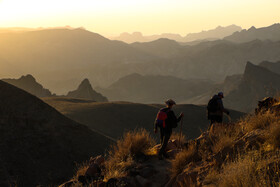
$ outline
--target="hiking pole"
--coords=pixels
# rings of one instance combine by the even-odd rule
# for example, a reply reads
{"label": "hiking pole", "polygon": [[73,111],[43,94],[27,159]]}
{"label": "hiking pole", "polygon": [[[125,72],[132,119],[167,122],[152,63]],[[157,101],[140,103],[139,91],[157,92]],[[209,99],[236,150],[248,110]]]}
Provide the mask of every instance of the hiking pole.
{"label": "hiking pole", "polygon": [[181,139],[182,135],[182,132],[183,120],[184,117],[182,117],[181,122],[180,132],[179,139],[179,148],[182,149]]}

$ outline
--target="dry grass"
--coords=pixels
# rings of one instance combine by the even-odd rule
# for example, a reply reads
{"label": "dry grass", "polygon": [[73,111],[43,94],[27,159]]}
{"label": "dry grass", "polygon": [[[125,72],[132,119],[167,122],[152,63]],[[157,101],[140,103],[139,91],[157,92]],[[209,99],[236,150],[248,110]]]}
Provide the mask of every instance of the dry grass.
{"label": "dry grass", "polygon": [[171,136],[170,140],[174,140],[172,139],[178,140],[178,141],[180,144],[182,148],[184,145],[187,141],[186,137],[183,133],[180,137],[180,133],[174,132],[173,132]]}
{"label": "dry grass", "polygon": [[135,166],[137,158],[147,154],[151,148],[155,145],[155,141],[154,140],[146,130],[142,129],[138,130],[136,130],[132,132],[126,132],[122,139],[118,140],[116,145],[112,147],[112,148],[109,152],[108,158],[106,162],[105,163],[105,180],[107,180],[111,178],[117,178],[126,176],[129,168],[133,168],[133,166]]}
{"label": "dry grass", "polygon": [[77,168],[75,173],[76,173],[74,177],[73,178],[77,180],[79,176],[84,176],[89,166],[89,161],[87,161],[83,163],[76,166],[76,168]]}
{"label": "dry grass", "polygon": [[212,142],[211,144],[212,144],[211,148],[213,153],[217,153],[226,148],[230,148],[234,143],[237,138],[238,138],[241,133],[242,135],[242,129],[240,125],[238,124],[216,124],[211,129],[209,133],[209,136]]}
{"label": "dry grass", "polygon": [[278,122],[279,124],[280,118],[279,114],[278,116],[274,113],[270,111],[266,111],[268,112],[258,114],[256,115],[249,115],[240,123],[244,126],[245,130],[249,132],[254,130],[257,129],[264,129],[272,124],[276,123]]}
{"label": "dry grass", "polygon": [[177,154],[174,160],[172,160],[171,165],[172,163],[171,172],[171,177],[175,177],[182,172],[187,165],[194,160],[197,155],[197,151],[195,145],[193,144],[189,146],[188,149],[185,149],[181,152]]}
{"label": "dry grass", "polygon": [[274,149],[276,149],[280,147],[280,120],[277,122],[273,122],[275,123],[271,124],[266,137],[266,142],[273,146]]}
{"label": "dry grass", "polygon": [[224,166],[222,172],[217,176],[219,181],[217,185],[223,187],[250,187],[254,186],[258,187],[273,186],[278,186],[280,177],[279,168],[279,160],[272,160],[272,158],[269,159],[265,157],[258,151],[254,152],[251,152],[242,157],[240,157],[234,162],[232,162]]}

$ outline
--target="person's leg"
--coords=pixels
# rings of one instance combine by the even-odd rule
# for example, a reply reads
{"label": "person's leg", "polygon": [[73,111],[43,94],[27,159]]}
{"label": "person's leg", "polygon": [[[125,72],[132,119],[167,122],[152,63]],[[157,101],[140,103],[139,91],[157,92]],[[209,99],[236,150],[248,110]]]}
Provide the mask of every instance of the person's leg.
{"label": "person's leg", "polygon": [[163,143],[161,147],[159,152],[159,156],[163,156],[162,155],[166,156],[165,148],[166,150],[166,148],[171,135],[171,132],[165,132],[164,135]]}
{"label": "person's leg", "polygon": [[161,146],[163,143],[164,135],[164,131],[163,127],[160,127],[160,142]]}

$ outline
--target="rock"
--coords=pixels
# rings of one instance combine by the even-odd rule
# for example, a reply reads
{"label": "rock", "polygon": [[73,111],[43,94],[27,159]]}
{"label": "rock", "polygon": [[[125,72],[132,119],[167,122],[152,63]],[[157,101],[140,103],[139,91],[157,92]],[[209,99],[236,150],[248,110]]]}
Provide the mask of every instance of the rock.
{"label": "rock", "polygon": [[150,181],[144,178],[139,175],[138,174],[135,178],[137,183],[142,187],[149,187],[150,185]]}
{"label": "rock", "polygon": [[267,97],[262,100],[258,102],[258,106],[255,110],[255,114],[259,114],[257,113],[268,111],[274,104],[278,102],[278,100],[274,98],[270,97]]}

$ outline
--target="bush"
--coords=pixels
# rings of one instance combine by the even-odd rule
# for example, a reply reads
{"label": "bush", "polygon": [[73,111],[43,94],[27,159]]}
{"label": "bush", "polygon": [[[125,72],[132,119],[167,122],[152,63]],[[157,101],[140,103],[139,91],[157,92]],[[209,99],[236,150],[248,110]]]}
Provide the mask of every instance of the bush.
{"label": "bush", "polygon": [[175,177],[182,172],[187,165],[191,162],[197,158],[195,158],[197,155],[197,151],[195,145],[196,144],[192,144],[187,148],[189,149],[184,149],[183,151],[178,153],[175,158],[171,163],[172,167],[171,168],[171,177]]}
{"label": "bush", "polygon": [[123,138],[117,141],[116,145],[114,145],[108,153],[108,158],[106,162],[105,163],[105,179],[116,178],[123,177],[127,175],[127,171],[128,169],[133,167],[136,163],[137,158],[147,154],[151,148],[155,145],[155,141],[147,131],[143,129],[139,129],[141,130],[137,130],[130,132],[128,132],[124,134]]}
{"label": "bush", "polygon": [[240,157],[234,162],[232,162],[224,166],[222,171],[219,176],[218,174],[219,182],[218,186],[227,187],[249,187],[254,186],[258,187],[265,186],[278,186],[279,181],[280,177],[279,170],[279,160],[273,160],[272,158],[268,159],[267,157],[262,156],[260,152],[256,151],[257,152],[251,152],[242,157]]}
{"label": "bush", "polygon": [[264,113],[260,113],[256,115],[252,116],[253,115],[248,115],[241,123],[248,132],[258,129],[264,129],[271,125],[272,124],[276,122],[280,123],[279,122],[279,119],[280,117],[278,116],[274,113],[270,111],[268,111]]}

